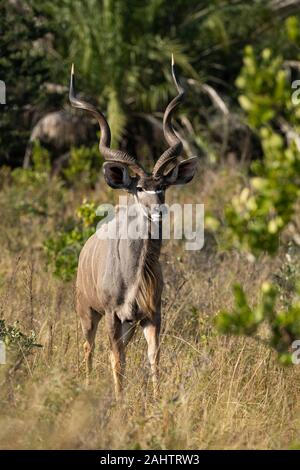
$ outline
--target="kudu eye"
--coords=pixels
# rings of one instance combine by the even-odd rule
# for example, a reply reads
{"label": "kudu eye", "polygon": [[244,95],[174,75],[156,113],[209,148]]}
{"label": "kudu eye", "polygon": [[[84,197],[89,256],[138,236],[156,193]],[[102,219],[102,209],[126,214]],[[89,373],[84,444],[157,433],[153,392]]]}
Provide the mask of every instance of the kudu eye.
{"label": "kudu eye", "polygon": [[144,188],[140,187],[135,188],[137,189],[137,192],[141,192],[144,190],[142,189]]}

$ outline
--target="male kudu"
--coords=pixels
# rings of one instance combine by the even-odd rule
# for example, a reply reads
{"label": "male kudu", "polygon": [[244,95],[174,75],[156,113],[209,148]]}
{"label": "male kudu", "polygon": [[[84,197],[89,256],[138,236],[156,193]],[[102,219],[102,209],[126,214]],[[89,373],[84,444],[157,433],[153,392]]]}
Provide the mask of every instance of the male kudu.
{"label": "male kudu", "polygon": [[[184,90],[175,77],[173,56],[172,58],[172,75],[179,94],[169,103],[164,114],[163,125],[164,134],[169,147],[160,157],[156,163],[151,174],[147,173],[134,157],[125,152],[110,148],[111,135],[109,126],[103,114],[92,105],[76,97],[74,85],[74,68],[72,67],[69,98],[72,105],[90,112],[99,123],[101,133],[99,146],[100,152],[106,161],[103,166],[105,180],[110,187],[125,190],[130,194],[131,202],[138,205],[143,220],[147,220],[149,231],[146,239],[124,239],[120,237],[113,239],[102,239],[96,233],[88,239],[81,252],[79,260],[76,289],[76,307],[81,320],[82,328],[86,341],[84,345],[87,380],[92,366],[92,355],[97,327],[102,315],[106,318],[111,351],[111,360],[116,396],[120,395],[125,364],[125,347],[132,337],[137,323],[141,324],[148,347],[148,356],[151,367],[154,390],[156,394],[158,382],[159,338],[161,319],[161,297],[163,286],[163,280],[159,259],[161,244],[161,235],[155,239],[151,236],[151,225],[161,225],[161,205],[164,204],[165,192],[168,186],[188,183],[193,178],[198,158],[194,157],[179,162],[182,151],[182,143],[174,131],[171,122],[173,113],[184,97]],[[120,226],[126,222],[127,211],[117,222]],[[116,223],[115,219],[109,223]]]}

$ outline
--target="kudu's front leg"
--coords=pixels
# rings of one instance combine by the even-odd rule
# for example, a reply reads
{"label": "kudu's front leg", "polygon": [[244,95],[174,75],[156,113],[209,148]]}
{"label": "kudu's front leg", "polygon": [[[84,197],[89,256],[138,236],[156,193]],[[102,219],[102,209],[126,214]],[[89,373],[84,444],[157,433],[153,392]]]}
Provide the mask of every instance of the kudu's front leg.
{"label": "kudu's front leg", "polygon": [[148,348],[148,358],[150,363],[154,394],[155,398],[158,394],[159,382],[158,383],[159,377],[158,378],[159,370],[158,372],[159,360],[159,345],[160,323],[160,317],[154,321],[146,320],[142,325],[144,335],[147,342]]}
{"label": "kudu's front leg", "polygon": [[125,369],[125,354],[123,341],[122,336],[122,326],[121,322],[118,318],[114,313],[109,313],[111,314],[106,314],[106,319],[107,325],[110,344],[110,349],[111,363],[113,375],[115,391],[116,399],[121,399],[122,385]]}

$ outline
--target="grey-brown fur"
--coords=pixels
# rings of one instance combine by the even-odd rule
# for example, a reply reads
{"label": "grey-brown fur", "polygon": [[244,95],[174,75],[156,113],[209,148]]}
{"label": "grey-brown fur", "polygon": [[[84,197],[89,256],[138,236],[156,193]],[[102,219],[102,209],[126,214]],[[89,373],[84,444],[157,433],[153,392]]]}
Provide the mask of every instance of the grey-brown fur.
{"label": "grey-brown fur", "polygon": [[128,206],[120,209],[119,215],[107,223],[120,229],[133,217],[127,213],[131,204],[136,204],[137,210],[136,216],[139,226],[147,226],[147,239],[129,237],[125,239],[104,239],[99,235],[108,228],[104,224],[85,244],[80,255],[78,269],[76,288],[76,307],[81,320],[82,328],[86,341],[84,346],[88,378],[92,363],[92,356],[98,323],[104,315],[110,342],[112,367],[114,379],[116,396],[120,395],[125,364],[125,347],[132,337],[137,323],[142,326],[148,346],[148,356],[151,367],[154,391],[157,392],[158,378],[159,338],[161,318],[161,298],[163,287],[163,280],[159,259],[161,244],[160,236],[156,239],[151,238],[152,229],[160,235],[161,213],[166,188],[171,185],[187,183],[193,178],[197,161],[196,157],[178,162],[183,145],[172,128],[171,117],[178,104],[182,101],[184,93],[176,79],[172,62],[173,77],[179,93],[167,107],[164,118],[164,133],[169,147],[156,163],[152,173],[147,173],[133,157],[126,153],[110,148],[110,129],[102,113],[92,106],[76,97],[74,87],[74,75],[72,69],[70,88],[70,101],[74,106],[89,111],[98,121],[101,132],[99,148],[106,161],[103,165],[105,180],[113,188],[126,190],[130,195]]}

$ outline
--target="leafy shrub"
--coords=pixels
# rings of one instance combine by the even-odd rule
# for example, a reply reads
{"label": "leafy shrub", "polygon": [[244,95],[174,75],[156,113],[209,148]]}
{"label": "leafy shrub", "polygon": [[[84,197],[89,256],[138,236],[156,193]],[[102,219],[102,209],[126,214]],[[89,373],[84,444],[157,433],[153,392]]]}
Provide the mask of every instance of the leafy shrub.
{"label": "leafy shrub", "polygon": [[52,266],[54,275],[59,278],[65,281],[70,281],[73,277],[77,268],[79,254],[85,242],[95,231],[95,225],[103,218],[96,215],[96,203],[84,201],[77,211],[77,217],[71,220],[69,220],[65,227],[57,233],[55,237],[52,237],[45,241],[44,246],[48,264]]}
{"label": "leafy shrub", "polygon": [[241,193],[233,198],[231,206],[226,209],[225,213],[227,225],[227,236],[232,243],[256,255],[264,251],[272,254],[276,253],[282,231],[292,219],[295,209],[295,204],[300,194],[300,153],[294,142],[286,146],[282,137],[268,128],[263,128],[260,133],[264,152],[264,160],[260,162],[254,162],[251,167],[257,176],[250,178],[250,185],[244,188]]}
{"label": "leafy shrub", "polygon": [[247,120],[250,126],[257,129],[265,125],[275,118],[282,114],[283,110],[290,111],[293,107],[290,97],[290,85],[287,79],[287,72],[283,67],[283,58],[277,55],[273,55],[272,50],[267,48],[263,50],[259,57],[256,56],[254,50],[250,45],[245,48],[244,63],[240,74],[236,81],[236,85],[242,92],[239,97],[239,102],[241,106],[247,114]]}
{"label": "leafy shrub", "polygon": [[26,357],[31,353],[34,348],[41,348],[43,345],[36,343],[36,335],[33,330],[28,334],[23,333],[20,329],[18,320],[12,325],[7,325],[4,319],[0,319],[0,340],[3,341],[9,352],[8,363],[13,366],[9,370],[9,375],[13,372],[18,369]]}
{"label": "leafy shrub", "polygon": [[[251,336],[263,342],[274,349],[278,352],[280,361],[285,364],[291,364],[291,355],[290,348],[293,341],[300,338],[300,287],[297,291],[297,299],[286,308],[282,310],[277,311],[276,306],[276,302],[278,295],[278,289],[273,284],[265,282],[261,287],[261,300],[257,305],[251,308],[245,293],[240,284],[234,285],[234,306],[231,312],[226,311],[220,312],[216,319],[217,327],[221,333]],[[258,329],[262,323],[268,325],[269,335],[267,340],[262,340],[260,336],[257,336]]]}
{"label": "leafy shrub", "polygon": [[26,214],[36,216],[36,215],[46,217],[51,216],[51,206],[57,201],[63,202],[63,182],[56,178],[50,178],[50,160],[48,151],[36,142],[33,147],[32,160],[32,167],[27,169],[21,168],[14,169],[10,174],[9,183],[6,187],[6,192],[3,193],[3,198],[9,201],[9,207],[14,213],[15,217]]}
{"label": "leafy shrub", "polygon": [[6,346],[12,346],[16,345],[22,348],[23,352],[32,348],[33,347],[41,347],[41,345],[36,343],[36,335],[34,331],[31,331],[29,335],[22,333],[19,327],[19,322],[17,321],[12,325],[7,325],[4,319],[0,319],[0,340],[3,341]]}
{"label": "leafy shrub", "polygon": [[[291,97],[291,89],[286,71],[283,66],[283,57],[274,55],[270,49],[264,49],[258,59],[250,46],[245,49],[244,65],[237,80],[237,85],[243,93],[239,98],[240,103],[245,112],[248,123],[259,135],[263,150],[263,160],[252,163],[251,169],[254,174],[247,185],[233,198],[232,203],[225,211],[226,226],[223,230],[228,243],[257,256],[263,252],[277,254],[281,234],[295,215],[296,203],[300,194],[300,148],[298,138],[300,127],[300,108],[293,104]],[[261,287],[261,302],[251,309],[245,293],[239,284],[234,286],[234,307],[231,312],[222,311],[216,319],[218,330],[225,333],[257,337],[258,329],[262,323],[268,324],[270,334],[266,344],[276,350],[282,363],[291,363],[290,347],[293,341],[300,338],[300,303],[299,298],[300,290],[296,289],[289,297],[284,309],[277,311],[276,304],[280,290],[273,283],[264,283]],[[293,25],[290,21],[287,25],[288,35]]]}
{"label": "leafy shrub", "polygon": [[244,65],[237,80],[237,85],[243,93],[239,96],[240,103],[246,114],[248,123],[259,135],[263,150],[263,160],[254,162],[251,167],[255,176],[250,179],[250,185],[246,187],[232,201],[232,205],[226,211],[227,235],[233,243],[256,255],[263,251],[274,254],[278,247],[280,234],[294,215],[295,203],[300,194],[300,151],[296,136],[300,129],[300,108],[293,104],[291,97],[291,88],[286,70],[283,65],[283,59],[279,56],[274,55],[270,49],[264,49],[258,59],[251,46],[245,48]]}
{"label": "leafy shrub", "polygon": [[96,182],[99,177],[99,173],[102,166],[102,160],[99,151],[98,144],[96,144],[91,147],[80,146],[80,147],[71,147],[71,153],[67,168],[63,169],[63,174],[68,182],[74,184],[84,181],[93,186]]}
{"label": "leafy shrub", "polygon": [[49,179],[50,175],[50,161],[49,152],[38,142],[34,142],[32,150],[32,166],[29,168],[22,168],[20,167],[13,170],[11,174],[12,176],[12,184],[18,185],[19,187],[26,186],[28,189],[32,186],[38,185],[46,183]]}

